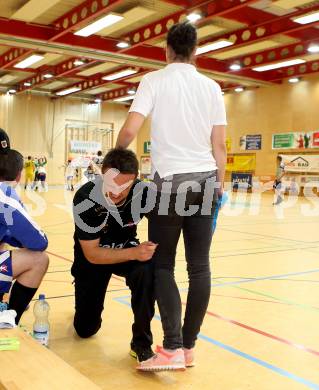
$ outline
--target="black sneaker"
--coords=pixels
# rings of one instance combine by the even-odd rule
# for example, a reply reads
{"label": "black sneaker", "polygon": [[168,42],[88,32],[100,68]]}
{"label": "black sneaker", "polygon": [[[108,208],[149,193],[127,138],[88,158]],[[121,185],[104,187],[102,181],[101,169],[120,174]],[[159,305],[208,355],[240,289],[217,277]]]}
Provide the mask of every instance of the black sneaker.
{"label": "black sneaker", "polygon": [[131,344],[131,349],[129,354],[139,362],[141,362],[149,359],[154,356],[154,353],[151,347],[140,347],[132,345]]}

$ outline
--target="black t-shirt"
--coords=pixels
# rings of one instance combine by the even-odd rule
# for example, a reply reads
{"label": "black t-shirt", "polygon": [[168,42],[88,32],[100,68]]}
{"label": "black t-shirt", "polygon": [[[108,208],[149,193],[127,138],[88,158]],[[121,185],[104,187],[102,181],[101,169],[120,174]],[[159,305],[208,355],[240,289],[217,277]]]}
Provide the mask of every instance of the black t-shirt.
{"label": "black t-shirt", "polygon": [[108,248],[119,249],[135,246],[139,244],[137,237],[137,223],[146,215],[142,212],[146,204],[147,191],[147,185],[140,181],[136,180],[131,189],[126,199],[124,204],[118,207],[109,204],[104,195],[102,190],[103,184],[101,176],[94,180],[83,185],[76,193],[73,202],[73,214],[75,223],[74,242],[74,263],[72,269],[72,274],[76,271],[85,271],[93,267],[98,267],[101,265],[92,264],[86,259],[81,246],[79,240],[93,240],[100,239],[100,246]]}

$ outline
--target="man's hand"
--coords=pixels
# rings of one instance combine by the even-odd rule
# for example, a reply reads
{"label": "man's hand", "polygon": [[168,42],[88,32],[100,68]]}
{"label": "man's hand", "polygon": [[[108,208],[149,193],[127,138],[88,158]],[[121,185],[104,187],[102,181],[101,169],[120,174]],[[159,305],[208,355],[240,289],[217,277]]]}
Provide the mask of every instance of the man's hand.
{"label": "man's hand", "polygon": [[155,251],[158,244],[154,244],[154,243],[147,241],[149,242],[144,242],[136,247],[132,248],[130,248],[132,252],[132,256],[134,260],[137,260],[142,262],[147,261],[151,259]]}

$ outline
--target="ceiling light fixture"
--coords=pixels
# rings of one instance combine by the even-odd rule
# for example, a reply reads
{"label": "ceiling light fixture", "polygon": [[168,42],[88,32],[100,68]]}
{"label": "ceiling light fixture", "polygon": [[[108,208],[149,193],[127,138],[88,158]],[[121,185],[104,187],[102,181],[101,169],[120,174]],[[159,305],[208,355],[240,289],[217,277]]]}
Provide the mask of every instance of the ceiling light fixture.
{"label": "ceiling light fixture", "polygon": [[301,64],[306,62],[305,60],[301,59],[293,59],[295,60],[290,60],[272,64],[261,66],[260,66],[253,68],[251,68],[255,71],[261,72],[271,70],[278,69],[284,67]]}
{"label": "ceiling light fixture", "polygon": [[186,16],[188,17],[186,17],[189,22],[194,23],[201,19],[203,17],[198,13],[192,13],[188,15]]}
{"label": "ceiling light fixture", "polygon": [[24,85],[25,87],[29,87],[33,84],[30,82],[24,82],[23,86]]}
{"label": "ceiling light fixture", "polygon": [[123,41],[118,43],[115,45],[119,48],[127,48],[131,45],[127,42]]}
{"label": "ceiling light fixture", "polygon": [[85,64],[85,62],[83,60],[77,59],[72,63],[76,66],[81,66]]}
{"label": "ceiling light fixture", "polygon": [[241,65],[239,64],[235,64],[237,63],[233,64],[229,67],[230,70],[237,71],[241,69]]}
{"label": "ceiling light fixture", "polygon": [[308,52],[313,53],[319,53],[319,45],[315,44],[317,45],[314,44],[312,45],[310,45],[307,50]]}
{"label": "ceiling light fixture", "polygon": [[220,40],[209,44],[198,47],[196,51],[196,55],[199,55],[208,52],[216,50],[233,45],[233,42],[232,42],[225,40]]}
{"label": "ceiling light fixture", "polygon": [[98,98],[97,98],[93,101],[96,103],[101,103],[102,101],[102,99]]}
{"label": "ceiling light fixture", "polygon": [[81,88],[79,87],[73,87],[71,88],[70,88],[57,92],[56,95],[60,96],[64,96],[81,90]]}
{"label": "ceiling light fixture", "polygon": [[78,36],[87,37],[97,32],[118,22],[123,19],[123,16],[113,14],[109,14],[85,27],[74,33],[74,34]]}
{"label": "ceiling light fixture", "polygon": [[233,90],[235,90],[235,92],[240,93],[238,92],[243,92],[244,90],[244,88],[242,87],[237,87]]}
{"label": "ceiling light fixture", "polygon": [[44,59],[44,56],[35,54],[28,57],[22,61],[13,66],[16,68],[23,69],[27,68],[36,63]]}
{"label": "ceiling light fixture", "polygon": [[103,80],[110,81],[124,77],[137,73],[137,70],[133,69],[128,69],[121,71],[105,76],[102,78]]}
{"label": "ceiling light fixture", "polygon": [[306,14],[301,16],[297,18],[294,18],[293,21],[300,24],[308,24],[314,22],[319,21],[319,12],[313,12],[315,13]]}
{"label": "ceiling light fixture", "polygon": [[131,96],[124,96],[126,97],[117,98],[119,99],[114,99],[114,101],[119,102],[128,101],[133,99],[133,97]]}
{"label": "ceiling light fixture", "polygon": [[11,94],[15,94],[17,92],[16,89],[12,88],[8,90],[8,93]]}
{"label": "ceiling light fixture", "polygon": [[46,79],[49,79],[54,77],[53,74],[49,73],[45,74],[42,76]]}
{"label": "ceiling light fixture", "polygon": [[289,78],[288,82],[291,83],[297,83],[301,80],[297,77],[291,77],[293,78]]}

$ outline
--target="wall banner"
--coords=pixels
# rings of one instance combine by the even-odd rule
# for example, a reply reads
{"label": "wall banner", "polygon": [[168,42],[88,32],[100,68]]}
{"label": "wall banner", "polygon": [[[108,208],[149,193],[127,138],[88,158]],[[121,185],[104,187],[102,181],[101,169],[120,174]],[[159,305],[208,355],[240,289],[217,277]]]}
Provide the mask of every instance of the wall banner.
{"label": "wall banner", "polygon": [[140,160],[140,173],[143,175],[150,175],[151,173],[151,158],[148,156],[142,156]]}
{"label": "wall banner", "polygon": [[254,171],[256,167],[256,156],[254,155],[242,155],[238,154],[240,155],[228,155],[227,157],[227,161],[226,170],[229,171],[243,171],[245,172],[250,171]]}
{"label": "wall banner", "polygon": [[101,142],[91,141],[87,141],[71,140],[70,143],[70,152],[75,153],[89,153],[93,154],[102,149],[102,147]]}
{"label": "wall banner", "polygon": [[252,186],[252,174],[248,173],[240,173],[232,172],[231,176],[232,188],[232,189],[245,188],[250,189]]}
{"label": "wall banner", "polygon": [[319,148],[319,130],[311,132],[294,132],[278,134],[273,134],[272,139],[272,149],[297,149],[301,150],[302,149]]}
{"label": "wall banner", "polygon": [[283,155],[285,154],[281,155],[283,162],[285,166],[285,171],[288,172],[319,172],[319,155],[309,155],[305,154],[295,155]]}
{"label": "wall banner", "polygon": [[278,149],[293,148],[294,142],[294,137],[293,133],[287,133],[283,134],[274,134],[272,137],[272,148],[274,149]]}
{"label": "wall banner", "polygon": [[262,144],[262,135],[258,134],[256,135],[249,135],[241,136],[240,139],[240,148],[243,150],[261,150]]}
{"label": "wall banner", "polygon": [[149,154],[151,150],[151,143],[150,141],[146,141],[145,143],[144,141],[144,152],[145,154]]}

